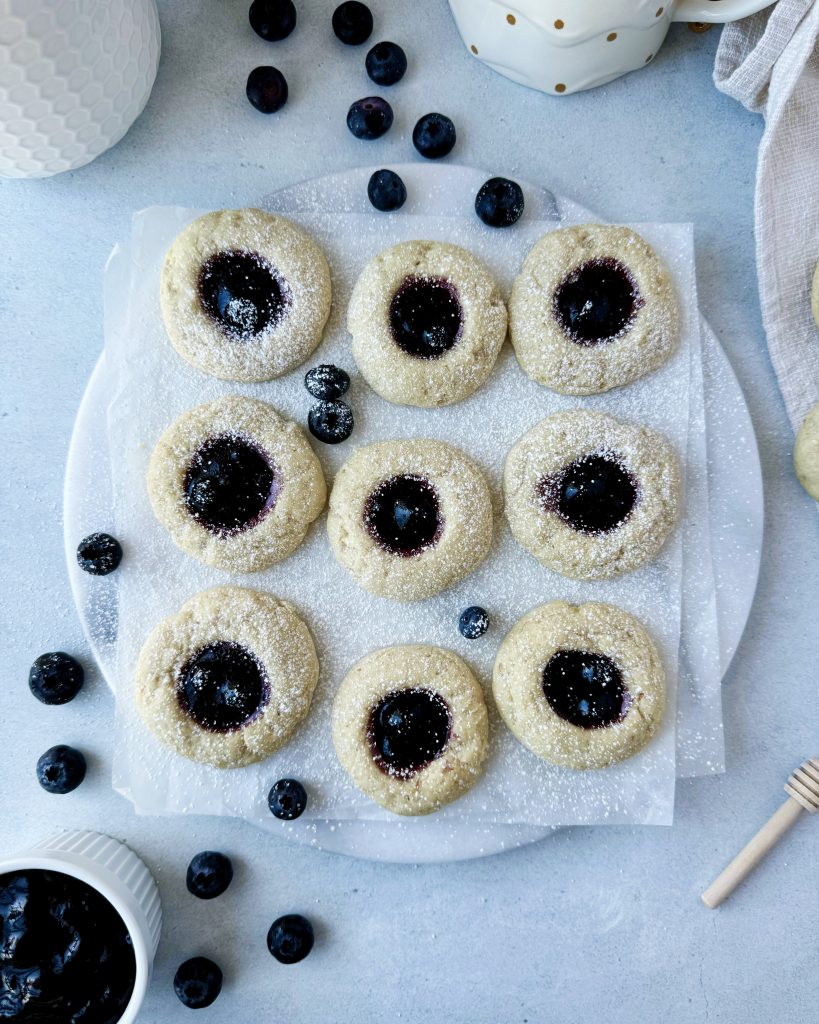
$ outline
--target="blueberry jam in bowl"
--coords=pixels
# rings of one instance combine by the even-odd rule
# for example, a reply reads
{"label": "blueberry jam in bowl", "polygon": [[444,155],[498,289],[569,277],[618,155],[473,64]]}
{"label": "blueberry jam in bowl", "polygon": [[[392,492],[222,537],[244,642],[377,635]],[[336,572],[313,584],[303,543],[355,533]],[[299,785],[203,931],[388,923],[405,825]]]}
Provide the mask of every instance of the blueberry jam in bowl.
{"label": "blueberry jam in bowl", "polygon": [[157,886],[144,863],[124,844],[100,833],[71,831],[38,844],[21,854],[0,861],[0,1020],[47,1024],[134,1024],[148,987],[161,927],[161,908]]}

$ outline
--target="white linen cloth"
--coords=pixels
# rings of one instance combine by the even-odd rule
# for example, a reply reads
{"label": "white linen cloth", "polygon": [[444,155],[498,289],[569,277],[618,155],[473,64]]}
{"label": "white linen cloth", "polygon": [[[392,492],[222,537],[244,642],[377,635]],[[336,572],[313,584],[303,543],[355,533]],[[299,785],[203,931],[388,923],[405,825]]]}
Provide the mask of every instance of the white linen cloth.
{"label": "white linen cloth", "polygon": [[770,355],[792,424],[797,430],[809,408],[819,400],[819,332],[811,313],[810,291],[813,273],[819,257],[819,0],[780,0],[773,7],[724,28],[715,60],[714,79],[717,88],[765,116],[765,129],[759,149],[755,197],[756,255],[761,308]]}

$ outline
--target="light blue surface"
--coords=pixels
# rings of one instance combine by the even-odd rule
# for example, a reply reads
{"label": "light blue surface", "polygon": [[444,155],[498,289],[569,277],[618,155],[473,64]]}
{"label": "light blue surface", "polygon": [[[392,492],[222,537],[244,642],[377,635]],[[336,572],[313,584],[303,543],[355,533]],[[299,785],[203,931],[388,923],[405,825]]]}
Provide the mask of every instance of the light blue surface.
{"label": "light blue surface", "polygon": [[[402,42],[411,63],[406,80],[388,93],[398,115],[392,132],[375,145],[355,141],[342,124],[349,101],[374,91],[363,72],[364,49],[342,48],[328,32],[332,2],[299,3],[300,25],[289,41],[271,47],[255,39],[246,24],[247,0],[168,0],[160,5],[165,52],[148,110],[120,145],[85,169],[45,182],[0,184],[2,388],[0,392],[3,658],[0,853],[7,853],[62,825],[95,827],[129,839],[155,869],[163,894],[167,920],[151,994],[141,1021],[170,1024],[191,1019],[169,990],[177,962],[196,953],[210,954],[226,968],[226,990],[202,1020],[317,1022],[547,1022],[802,1022],[816,1019],[817,822],[804,819],[748,885],[717,913],[702,908],[697,895],[778,803],[787,772],[818,748],[816,699],[817,518],[790,469],[791,436],[764,345],[753,262],[752,193],[760,121],[714,90],[709,75],[718,32],[697,37],[678,25],[649,69],[594,92],[556,99],[515,87],[468,57],[441,0],[376,4],[377,36]],[[101,269],[113,243],[127,232],[131,211],[159,202],[209,207],[243,205],[288,182],[358,164],[407,160],[414,119],[432,108],[450,113],[459,128],[458,161],[543,182],[616,220],[692,220],[696,227],[701,305],[731,357],[747,395],[758,432],[767,489],[767,537],[758,600],[724,689],[729,773],[679,785],[676,824],[669,829],[573,829],[532,847],[484,861],[418,868],[351,861],[288,844],[229,820],[135,819],[128,805],[110,791],[112,698],[93,671],[81,697],[65,708],[43,708],[26,691],[27,666],[44,649],[85,653],[64,570],[60,519],[63,468],[73,416],[102,342]],[[32,772],[38,754],[55,742],[76,743],[89,753],[89,781],[63,799],[41,793]],[[300,967],[281,968],[267,954],[263,937],[274,916],[295,909],[318,922],[317,951]],[[219,848],[233,856],[237,874],[229,893],[210,904],[197,902],[183,888],[188,857],[201,848]],[[247,70],[265,61],[280,65],[291,85],[291,101],[279,116],[266,119],[249,108],[242,94]]]}

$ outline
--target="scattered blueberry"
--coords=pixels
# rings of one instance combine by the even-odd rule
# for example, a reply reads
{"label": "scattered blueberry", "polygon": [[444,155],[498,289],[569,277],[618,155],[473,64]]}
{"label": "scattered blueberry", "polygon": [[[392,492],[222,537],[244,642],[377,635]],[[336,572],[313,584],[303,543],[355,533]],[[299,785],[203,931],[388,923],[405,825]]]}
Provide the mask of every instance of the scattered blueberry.
{"label": "scattered blueberry", "polygon": [[119,542],[113,537],[104,533],[94,533],[82,540],[78,546],[77,553],[77,560],[80,568],[91,575],[102,576],[107,575],[116,570],[121,561],[123,552]]}
{"label": "scattered blueberry", "polygon": [[233,869],[230,859],[222,853],[211,851],[203,851],[194,856],[187,869],[186,882],[188,891],[198,898],[208,900],[219,896],[227,889],[233,877]]}
{"label": "scattered blueberry", "polygon": [[267,935],[267,943],[269,951],[278,962],[285,964],[294,964],[304,959],[310,952],[314,943],[314,933],[311,923],[301,915],[295,914],[287,914],[274,921]]}
{"label": "scattered blueberry", "polygon": [[33,695],[45,705],[60,705],[68,703],[76,697],[83,685],[84,679],[84,671],[80,663],[68,654],[59,651],[44,654],[37,658],[31,667],[29,674],[29,687]]}
{"label": "scattered blueberry", "polygon": [[49,749],[38,759],[36,768],[37,778],[43,789],[50,793],[63,795],[72,792],[83,782],[86,774],[86,759],[81,752],[67,745],[58,745]]}
{"label": "scattered blueberry", "polygon": [[281,779],[274,784],[268,795],[268,805],[271,812],[278,819],[288,821],[293,820],[301,816],[307,806],[307,794],[303,785],[295,779]]}
{"label": "scattered blueberry", "polygon": [[366,5],[358,0],[347,0],[335,9],[332,18],[333,31],[340,41],[349,45],[358,45],[366,41],[372,33],[373,27],[373,20],[372,13]]}
{"label": "scattered blueberry", "polygon": [[285,77],[277,68],[270,66],[260,66],[251,71],[247,81],[246,91],[247,97],[251,104],[262,113],[269,114],[275,113],[283,107],[287,101],[288,95],[288,87]]}
{"label": "scattered blueberry", "polygon": [[495,227],[506,227],[515,223],[523,213],[524,205],[524,197],[521,187],[514,181],[501,177],[493,177],[483,184],[476,195],[475,208],[477,215],[485,224]]}
{"label": "scattered blueberry", "polygon": [[221,993],[223,975],[218,965],[206,957],[194,957],[182,963],[177,970],[173,980],[174,991],[181,1002],[187,1007],[193,1009],[200,1009],[210,1006]]}
{"label": "scattered blueberry", "polygon": [[320,401],[310,409],[308,417],[308,425],[311,433],[319,440],[328,444],[334,444],[341,443],[349,437],[353,430],[354,422],[352,410],[342,401]]}
{"label": "scattered blueberry", "polygon": [[254,31],[264,40],[274,42],[283,40],[290,35],[296,26],[297,12],[292,0],[253,0],[249,13],[250,24]]}
{"label": "scattered blueberry", "polygon": [[347,125],[350,131],[356,138],[369,141],[375,140],[385,134],[393,123],[393,112],[389,103],[380,97],[367,97],[353,103],[350,107],[347,116]]}
{"label": "scattered blueberry", "polygon": [[332,364],[323,364],[310,369],[305,376],[304,382],[306,390],[317,399],[326,400],[336,400],[346,393],[350,385],[350,378],[344,370]]}
{"label": "scattered blueberry", "polygon": [[477,639],[485,634],[489,625],[489,616],[485,609],[478,606],[471,606],[464,610],[461,614],[459,618],[458,628],[463,637],[470,640]]}
{"label": "scattered blueberry", "polygon": [[403,78],[407,68],[407,61],[405,52],[399,45],[389,41],[385,41],[375,44],[369,51],[365,59],[365,67],[370,78],[378,85],[389,86],[395,84]]}
{"label": "scattered blueberry", "polygon": [[455,127],[451,119],[442,114],[433,112],[425,115],[419,119],[413,131],[413,143],[418,152],[423,156],[429,159],[437,159],[448,155],[454,147],[456,140],[456,134]]}
{"label": "scattered blueberry", "polygon": [[408,195],[403,181],[399,175],[390,169],[381,169],[374,172],[369,180],[367,189],[370,202],[377,209],[383,212],[389,212],[399,209],[405,202]]}

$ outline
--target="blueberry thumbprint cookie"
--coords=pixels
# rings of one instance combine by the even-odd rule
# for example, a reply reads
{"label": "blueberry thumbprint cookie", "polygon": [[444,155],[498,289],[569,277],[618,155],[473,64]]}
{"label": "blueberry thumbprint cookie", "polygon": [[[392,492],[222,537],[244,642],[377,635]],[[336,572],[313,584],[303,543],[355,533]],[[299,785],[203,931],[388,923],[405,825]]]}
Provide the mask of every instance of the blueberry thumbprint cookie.
{"label": "blueberry thumbprint cookie", "polygon": [[593,395],[623,386],[658,368],[667,360],[677,345],[679,334],[678,305],[670,275],[652,248],[637,233],[625,227],[592,224],[567,228],[547,233],[532,247],[514,284],[510,304],[510,337],[522,370],[532,379],[562,394]]}
{"label": "blueberry thumbprint cookie", "polygon": [[164,432],[152,454],[147,475],[148,492],[155,515],[168,531],[174,543],[184,551],[211,566],[237,572],[257,571],[285,558],[297,548],[326,503],[326,487],[321,466],[301,428],[261,401],[241,396],[229,396],[186,411]]}
{"label": "blueberry thumbprint cookie", "polygon": [[329,503],[328,534],[335,557],[362,587],[374,594],[400,601],[420,600],[436,594],[471,573],[486,557],[492,541],[493,517],[489,487],[479,468],[458,449],[437,440],[392,440],[359,448],[338,472]]}
{"label": "blueberry thumbprint cookie", "polygon": [[472,254],[454,245],[428,241],[409,241],[394,246],[369,261],[353,289],[348,312],[348,329],[352,337],[352,352],[362,374],[374,391],[390,402],[421,407],[438,407],[462,401],[485,383],[493,368],[506,335],[507,313],[501,294],[488,269]]}
{"label": "blueberry thumbprint cookie", "polygon": [[499,712],[515,737],[537,756],[553,764],[570,769],[599,769],[629,758],[646,746],[661,724],[665,705],[665,674],[656,647],[640,622],[619,607],[592,602],[577,606],[554,600],[529,612],[511,629],[498,650],[493,673],[493,692]]}
{"label": "blueberry thumbprint cookie", "polygon": [[141,718],[161,742],[190,760],[220,768],[235,768],[261,761],[286,744],[308,712],[320,669],[309,629],[289,603],[266,593],[232,587],[218,587],[199,593],[183,605],[179,612],[158,623],[147,639],[139,656],[137,667],[136,702]]}
{"label": "blueberry thumbprint cookie", "polygon": [[548,568],[574,579],[608,578],[629,571],[655,559],[677,522],[681,497],[680,468],[670,443],[654,430],[621,422],[603,413],[581,408],[554,414],[533,426],[508,453],[504,474],[505,511],[513,534],[518,543]]}
{"label": "blueberry thumbprint cookie", "polygon": [[482,688],[466,664],[453,652],[430,646],[410,645],[380,649],[364,657],[352,668],[339,687],[332,708],[333,741],[339,761],[361,791],[372,800],[398,815],[427,815],[461,796],[474,785],[481,773],[488,749],[488,717]]}
{"label": "blueberry thumbprint cookie", "polygon": [[300,365],[318,345],[330,310],[331,284],[327,260],[314,240],[290,220],[256,209],[214,211],[195,220],[177,236],[165,258],[160,287],[161,306],[167,333],[178,354],[199,370],[225,380],[255,382],[272,380]]}

